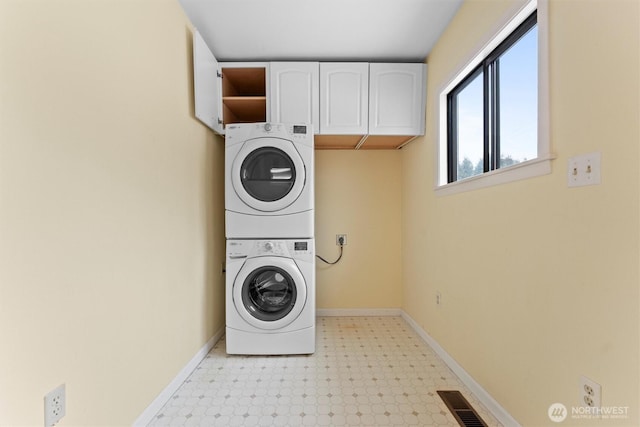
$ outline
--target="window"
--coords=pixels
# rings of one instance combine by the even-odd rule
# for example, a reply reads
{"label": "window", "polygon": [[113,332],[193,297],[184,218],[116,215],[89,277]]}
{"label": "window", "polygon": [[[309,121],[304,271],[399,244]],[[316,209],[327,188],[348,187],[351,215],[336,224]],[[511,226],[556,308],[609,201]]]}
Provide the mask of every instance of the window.
{"label": "window", "polygon": [[447,133],[448,151],[448,182],[453,182],[537,157],[537,53],[537,13],[534,12],[447,95],[448,129]]}
{"label": "window", "polygon": [[532,0],[501,25],[499,30],[487,43],[443,89],[440,95],[440,137],[438,162],[439,170],[438,191],[444,194],[478,188],[549,173],[551,156],[548,139],[548,99],[546,15],[547,0]]}

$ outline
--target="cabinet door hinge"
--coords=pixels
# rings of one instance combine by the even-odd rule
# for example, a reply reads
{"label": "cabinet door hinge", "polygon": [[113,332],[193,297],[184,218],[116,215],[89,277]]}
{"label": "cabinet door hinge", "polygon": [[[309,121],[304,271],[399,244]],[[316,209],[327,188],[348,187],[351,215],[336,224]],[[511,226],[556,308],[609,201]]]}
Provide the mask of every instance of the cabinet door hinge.
{"label": "cabinet door hinge", "polygon": [[223,122],[219,117],[217,120],[218,124],[222,125],[223,123]]}
{"label": "cabinet door hinge", "polygon": [[217,77],[219,78],[223,78],[223,77],[222,73],[218,70],[216,70]]}

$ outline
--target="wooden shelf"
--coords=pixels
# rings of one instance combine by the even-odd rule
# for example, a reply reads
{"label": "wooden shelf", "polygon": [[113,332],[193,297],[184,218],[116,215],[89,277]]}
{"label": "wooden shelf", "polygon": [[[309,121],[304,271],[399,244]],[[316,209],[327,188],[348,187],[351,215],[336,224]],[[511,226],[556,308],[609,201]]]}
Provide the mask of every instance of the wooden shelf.
{"label": "wooden shelf", "polygon": [[266,96],[247,96],[243,97],[237,96],[233,97],[223,97],[223,115],[225,124],[232,123],[257,122],[266,122]]}

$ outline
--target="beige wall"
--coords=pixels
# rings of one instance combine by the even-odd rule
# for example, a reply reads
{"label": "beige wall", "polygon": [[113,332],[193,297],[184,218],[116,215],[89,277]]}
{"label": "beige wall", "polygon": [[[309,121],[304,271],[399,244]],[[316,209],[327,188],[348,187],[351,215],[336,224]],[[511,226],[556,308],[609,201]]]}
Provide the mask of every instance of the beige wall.
{"label": "beige wall", "polygon": [[223,188],[220,173],[223,168],[223,143],[193,117],[190,31],[177,0],[94,1],[1,0],[0,5],[0,425],[43,425],[43,395],[62,383],[66,383],[67,415],[59,425],[130,425],[216,331],[224,326],[222,263],[224,259]]}
{"label": "beige wall", "polygon": [[[428,58],[427,136],[402,150],[403,185],[403,308],[457,360],[521,425],[550,425],[546,409],[556,401],[569,407],[579,405],[578,381],[582,374],[602,384],[603,406],[630,406],[630,419],[607,421],[607,425],[639,425],[639,284],[640,237],[639,222],[639,106],[640,4],[636,1],[551,1],[550,10],[551,147],[556,156],[551,175],[456,195],[438,197],[434,195],[438,91],[464,62],[514,1],[466,1]],[[567,158],[592,151],[602,152],[602,185],[582,188],[566,188]],[[442,294],[442,306],[435,305],[436,291]],[[571,418],[564,425],[577,424]]]}
{"label": "beige wall", "polygon": [[317,150],[315,154],[316,168],[316,243],[317,253],[330,261],[336,260],[339,252],[335,242],[336,234],[347,234],[347,242],[342,260],[337,265],[329,266],[317,261],[317,308],[399,308],[401,304],[401,159],[399,151],[369,151]]}

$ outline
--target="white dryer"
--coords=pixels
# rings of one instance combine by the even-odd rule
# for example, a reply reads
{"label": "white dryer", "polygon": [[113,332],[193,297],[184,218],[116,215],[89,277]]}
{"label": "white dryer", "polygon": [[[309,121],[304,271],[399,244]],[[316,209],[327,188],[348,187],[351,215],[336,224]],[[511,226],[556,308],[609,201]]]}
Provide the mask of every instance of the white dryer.
{"label": "white dryer", "polygon": [[278,355],[291,354],[312,354],[315,350],[315,252],[313,239],[289,240],[227,240],[226,277],[226,350],[228,354]]}
{"label": "white dryer", "polygon": [[272,123],[252,123],[250,124],[234,124],[226,127],[225,151],[225,181],[226,237],[231,239],[242,238],[314,238],[314,147],[313,130],[310,125],[289,125]]}

